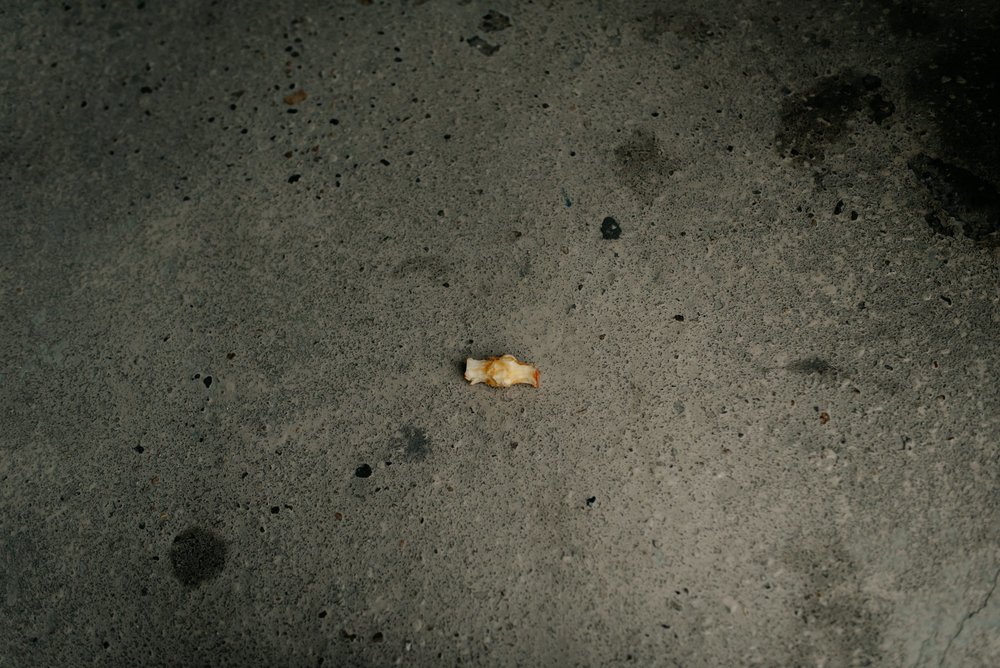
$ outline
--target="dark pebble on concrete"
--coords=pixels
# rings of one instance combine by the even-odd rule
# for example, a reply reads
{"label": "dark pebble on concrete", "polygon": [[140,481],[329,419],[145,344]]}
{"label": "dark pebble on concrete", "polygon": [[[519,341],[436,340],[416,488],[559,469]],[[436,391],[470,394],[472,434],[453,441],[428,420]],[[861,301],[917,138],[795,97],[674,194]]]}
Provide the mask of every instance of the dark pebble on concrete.
{"label": "dark pebble on concrete", "polygon": [[601,226],[602,237],[607,240],[611,240],[618,239],[621,235],[622,230],[618,222],[614,218],[609,216],[604,219]]}

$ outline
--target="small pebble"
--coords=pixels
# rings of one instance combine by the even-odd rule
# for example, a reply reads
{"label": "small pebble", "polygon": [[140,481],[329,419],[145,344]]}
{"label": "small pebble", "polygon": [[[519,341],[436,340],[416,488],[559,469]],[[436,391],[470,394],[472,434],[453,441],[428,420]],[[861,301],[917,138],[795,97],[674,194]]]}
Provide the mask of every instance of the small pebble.
{"label": "small pebble", "polygon": [[618,239],[621,235],[622,230],[619,224],[614,218],[609,216],[604,219],[601,226],[602,237],[607,240],[611,240]]}

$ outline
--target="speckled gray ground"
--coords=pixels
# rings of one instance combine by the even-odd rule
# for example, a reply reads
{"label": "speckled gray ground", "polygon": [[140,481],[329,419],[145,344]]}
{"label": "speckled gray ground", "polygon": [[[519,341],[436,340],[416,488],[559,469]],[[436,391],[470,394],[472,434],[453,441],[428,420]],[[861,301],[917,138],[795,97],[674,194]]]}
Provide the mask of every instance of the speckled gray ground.
{"label": "speckled gray ground", "polygon": [[[1000,449],[998,211],[997,16],[991,2],[488,2],[453,0],[350,2],[7,2],[0,24],[0,665],[329,665],[1000,666]],[[462,381],[463,358],[510,352],[542,368],[542,387],[499,391]],[[620,238],[601,238],[606,216],[620,224]]]}

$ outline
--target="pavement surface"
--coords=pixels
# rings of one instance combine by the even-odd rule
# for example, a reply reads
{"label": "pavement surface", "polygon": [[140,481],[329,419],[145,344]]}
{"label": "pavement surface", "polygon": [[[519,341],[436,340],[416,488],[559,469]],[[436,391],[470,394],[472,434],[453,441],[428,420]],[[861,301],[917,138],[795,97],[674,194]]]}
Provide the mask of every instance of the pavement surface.
{"label": "pavement surface", "polygon": [[[577,2],[448,0],[256,2],[6,2],[0,19],[0,666],[114,665],[263,666],[1000,666],[1000,194],[998,11],[992,2],[915,1]],[[463,381],[464,358],[511,353],[541,368],[541,386],[495,389]]]}

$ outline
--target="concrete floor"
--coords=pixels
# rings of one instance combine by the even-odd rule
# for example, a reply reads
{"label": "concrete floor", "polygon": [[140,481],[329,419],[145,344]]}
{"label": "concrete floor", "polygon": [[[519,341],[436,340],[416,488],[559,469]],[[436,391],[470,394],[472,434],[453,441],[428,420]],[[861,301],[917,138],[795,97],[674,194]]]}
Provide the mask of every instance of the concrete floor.
{"label": "concrete floor", "polygon": [[[413,0],[262,2],[6,2],[0,21],[0,666],[112,665],[415,666],[993,666],[1000,665],[1000,349],[1000,166],[997,10],[992,2],[799,1],[679,2]],[[540,366],[542,386],[496,390],[462,380],[465,357],[510,353]]]}

